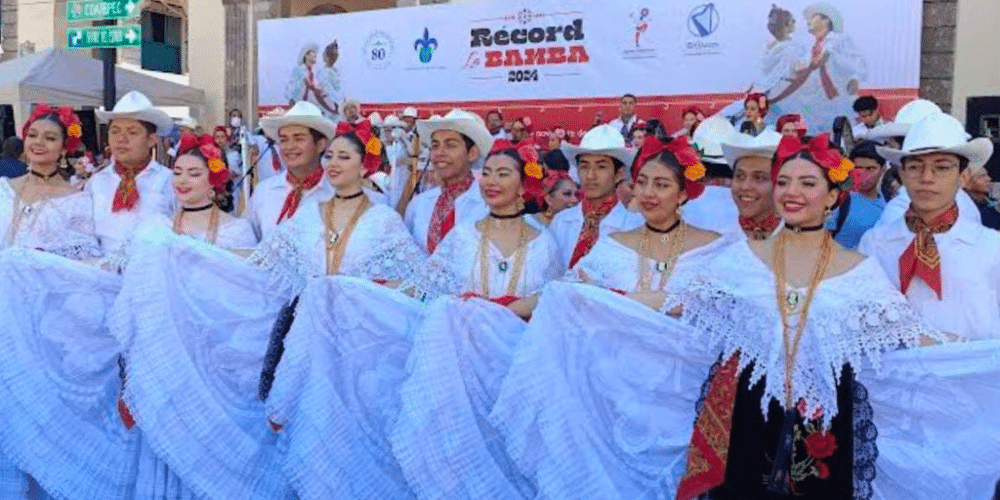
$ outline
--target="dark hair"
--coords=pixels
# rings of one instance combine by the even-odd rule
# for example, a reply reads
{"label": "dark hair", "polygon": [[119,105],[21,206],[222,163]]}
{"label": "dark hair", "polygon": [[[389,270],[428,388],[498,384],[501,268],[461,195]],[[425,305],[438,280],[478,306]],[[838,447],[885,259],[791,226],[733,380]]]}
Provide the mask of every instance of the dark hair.
{"label": "dark hair", "polygon": [[[796,159],[802,159],[810,162],[817,166],[823,173],[828,186],[828,190],[841,189],[839,184],[830,179],[829,175],[829,171],[821,166],[808,151],[803,151],[784,159],[784,161],[774,169],[774,180],[776,181],[778,173],[783,166],[789,162]],[[841,199],[838,198],[831,210],[835,209],[841,204]]]}
{"label": "dark hair", "polygon": [[[664,150],[642,163],[642,167],[651,162],[656,162],[668,168],[673,174],[682,191],[686,189],[687,181],[684,174],[685,168],[673,153],[667,150]],[[632,166],[635,177],[638,177],[640,167],[639,162],[640,158],[637,156]],[[670,142],[671,139],[662,142]]]}
{"label": "dark hair", "polygon": [[324,60],[331,59],[336,63],[336,58],[339,58],[339,45],[337,41],[335,41],[325,46],[323,56]]}
{"label": "dark hair", "polygon": [[234,112],[239,113],[242,118],[242,112],[240,109],[236,108],[232,108],[229,112],[230,117],[233,113]]}
{"label": "dark hair", "polygon": [[495,114],[499,116],[502,121],[503,117],[503,116],[501,112],[497,109],[490,109],[486,114],[486,118],[489,118],[489,116]]}
{"label": "dark hair", "polygon": [[503,150],[492,151],[487,155],[486,160],[496,156],[504,156],[514,161],[517,166],[517,172],[522,182],[526,176],[525,170],[526,164],[521,158],[517,150],[512,148],[501,149]]}
{"label": "dark hair", "polygon": [[885,164],[886,162],[885,158],[880,155],[877,150],[877,143],[867,140],[862,140],[861,142],[857,143],[851,151],[848,158],[853,161],[858,158],[866,158],[876,161],[880,166]]}
{"label": "dark hair", "polygon": [[637,97],[633,94],[629,93],[625,93],[620,99],[621,100],[623,100],[627,98],[631,98],[632,100],[636,102],[638,101]]}
{"label": "dark hair", "polygon": [[650,119],[646,124],[646,129],[647,133],[652,135],[661,140],[664,140],[670,137],[670,134],[668,134],[660,119]]}
{"label": "dark hair", "polygon": [[870,95],[865,95],[867,96],[862,96],[855,100],[853,104],[853,110],[858,113],[865,111],[875,111],[878,107],[878,102],[875,97]]}
{"label": "dark hair", "polygon": [[[55,113],[48,113],[41,116],[36,119],[32,123],[44,120],[56,124],[59,128],[62,135],[64,145],[68,137],[68,130],[61,120],[59,115]],[[22,148],[23,150],[23,143]]]}
{"label": "dark hair", "polygon": [[23,154],[24,144],[22,140],[14,135],[3,140],[2,155],[5,157],[14,158],[18,158]]}
{"label": "dark hair", "polygon": [[309,128],[310,133],[313,139],[314,143],[318,142],[322,139],[329,139],[325,135],[315,129]]}
{"label": "dark hair", "polygon": [[[39,121],[45,120],[56,124],[59,128],[62,135],[62,140],[64,147],[68,137],[68,129],[62,122],[58,114],[54,113],[48,113],[36,119],[33,123]],[[67,162],[57,162],[57,171],[65,180],[69,180],[75,173],[75,168]],[[7,141],[5,139],[4,146],[4,151],[6,156]],[[21,144],[21,150],[23,153],[23,141]],[[70,152],[68,150],[66,154],[68,156]]]}
{"label": "dark hair", "polygon": [[[459,134],[465,144],[467,151],[471,151],[472,147],[477,145],[473,140],[463,133],[457,131],[453,131]],[[441,130],[436,130],[431,133],[432,137],[434,132],[446,130],[447,129],[439,129]]]}
{"label": "dark hair", "polygon": [[543,155],[540,162],[550,170],[559,170],[568,172],[570,168],[569,162],[565,155],[559,148],[548,152]]}
{"label": "dark hair", "polygon": [[782,9],[772,3],[772,7],[769,13],[767,29],[775,38],[780,40],[787,36],[787,28],[794,20],[794,18],[790,11]]}
{"label": "dark hair", "polygon": [[363,159],[366,153],[366,144],[353,132],[348,132],[337,136],[335,139],[338,139],[342,138],[348,140],[351,144],[353,148]]}

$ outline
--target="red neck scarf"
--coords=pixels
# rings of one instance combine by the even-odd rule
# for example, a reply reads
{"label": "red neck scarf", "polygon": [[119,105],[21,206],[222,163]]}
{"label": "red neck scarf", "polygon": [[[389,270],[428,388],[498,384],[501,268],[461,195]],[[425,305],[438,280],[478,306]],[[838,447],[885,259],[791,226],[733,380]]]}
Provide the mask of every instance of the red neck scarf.
{"label": "red neck scarf", "polygon": [[688,452],[686,472],[679,484],[676,497],[679,500],[692,500],[722,484],[725,480],[739,374],[739,353],[736,353],[716,371],[711,380],[704,404],[697,417]]}
{"label": "red neck scarf", "polygon": [[776,229],[780,222],[780,218],[773,212],[759,222],[749,217],[739,217],[739,223],[741,227],[748,235],[751,239],[758,240],[763,240],[770,236]]}
{"label": "red neck scarf", "polygon": [[304,192],[317,186],[323,178],[323,168],[318,168],[302,179],[297,178],[289,169],[286,175],[286,179],[293,189],[287,196],[277,221],[278,225],[287,218],[291,218],[295,213],[301,201]]}
{"label": "red neck scarf", "polygon": [[152,158],[138,167],[127,167],[116,161],[114,166],[114,170],[120,177],[120,181],[115,194],[112,204],[112,213],[118,213],[122,211],[130,211],[135,207],[140,198],[140,193],[136,181],[137,175],[144,171],[152,162]]}
{"label": "red neck scarf", "polygon": [[832,99],[840,95],[834,84],[827,68],[827,61],[828,57],[824,57],[825,52],[825,39],[828,34],[820,38],[817,38],[811,52],[811,68],[819,68],[821,84],[828,99]]}
{"label": "red neck scarf", "polygon": [[435,204],[427,237],[427,248],[429,253],[433,253],[437,246],[454,226],[456,218],[455,207],[455,199],[470,188],[474,180],[471,171],[467,171],[461,178],[453,182],[441,185],[441,193]]}
{"label": "red neck scarf", "polygon": [[599,229],[601,221],[609,214],[618,203],[618,199],[615,192],[613,191],[603,198],[594,200],[585,198],[582,204],[582,209],[585,219],[571,258],[569,265],[570,269],[584,256],[591,250],[599,237],[600,232]]}
{"label": "red neck scarf", "polygon": [[271,153],[271,162],[275,173],[282,171],[282,166],[279,153],[276,148],[272,148]]}
{"label": "red neck scarf", "polygon": [[905,222],[910,231],[915,233],[914,239],[900,257],[899,261],[900,283],[902,293],[906,293],[912,280],[915,276],[921,278],[931,289],[935,291],[939,300],[942,298],[942,285],[940,265],[940,255],[933,234],[946,232],[951,229],[958,219],[959,211],[957,206],[953,206],[937,217],[929,224],[925,222],[913,212],[912,207],[905,215]]}

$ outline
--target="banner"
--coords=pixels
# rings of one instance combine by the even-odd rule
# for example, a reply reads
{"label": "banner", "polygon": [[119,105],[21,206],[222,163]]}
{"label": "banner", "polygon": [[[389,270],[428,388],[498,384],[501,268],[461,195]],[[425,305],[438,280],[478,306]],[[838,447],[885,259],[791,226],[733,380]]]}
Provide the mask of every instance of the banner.
{"label": "banner", "polygon": [[700,104],[713,112],[732,102],[726,113],[740,113],[743,95],[750,91],[767,93],[776,103],[769,119],[772,124],[782,112],[803,112],[808,122],[827,129],[836,115],[854,116],[850,106],[859,94],[874,93],[892,107],[916,96],[919,85],[922,0],[839,0],[818,3],[805,0],[627,1],[504,0],[464,2],[333,15],[260,21],[259,28],[259,95],[261,107],[286,106],[300,99],[311,100],[335,118],[340,100],[350,96],[366,104],[366,111],[377,109],[395,113],[407,103],[443,111],[458,104],[476,109],[520,108],[538,115],[551,112],[550,119],[591,120],[590,108],[603,108],[613,116],[618,97],[628,92],[639,96],[640,108],[672,124],[680,123],[679,108],[688,103]]}

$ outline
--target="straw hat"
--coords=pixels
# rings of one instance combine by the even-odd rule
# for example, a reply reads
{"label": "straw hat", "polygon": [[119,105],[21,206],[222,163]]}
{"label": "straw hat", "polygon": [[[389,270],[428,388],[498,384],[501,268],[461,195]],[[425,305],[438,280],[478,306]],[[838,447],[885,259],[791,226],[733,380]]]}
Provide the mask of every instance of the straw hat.
{"label": "straw hat", "polygon": [[[434,132],[440,130],[451,130],[464,135],[473,141],[479,150],[481,157],[485,157],[490,152],[494,139],[487,128],[482,118],[477,114],[460,109],[454,109],[442,117],[436,115],[424,120],[418,120],[416,125],[418,134],[428,142]],[[403,115],[406,116],[406,110]]]}
{"label": "straw hat", "polygon": [[267,115],[261,118],[260,125],[266,136],[274,140],[279,140],[279,130],[285,126],[294,125],[303,126],[319,132],[328,139],[332,139],[335,135],[336,127],[334,123],[323,116],[319,108],[310,102],[304,101],[299,101],[286,112],[278,116]]}
{"label": "straw hat", "polygon": [[164,136],[170,133],[174,126],[174,122],[167,113],[155,107],[147,96],[137,91],[130,91],[119,100],[112,111],[95,111],[96,118],[103,123],[108,123],[117,118],[128,118],[152,124],[156,127],[158,135]]}

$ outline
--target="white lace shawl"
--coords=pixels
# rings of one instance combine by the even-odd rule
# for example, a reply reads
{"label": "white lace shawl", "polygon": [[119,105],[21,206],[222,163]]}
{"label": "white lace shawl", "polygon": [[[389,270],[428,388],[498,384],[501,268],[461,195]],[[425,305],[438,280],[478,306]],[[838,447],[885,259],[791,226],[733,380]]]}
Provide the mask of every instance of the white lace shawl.
{"label": "white lace shawl", "polygon": [[[432,255],[400,289],[426,301],[445,295],[456,295],[466,292],[482,293],[483,280],[480,261],[480,245],[481,233],[474,224],[462,224],[454,227],[442,241]],[[522,269],[514,295],[524,297],[540,291],[546,283],[557,278],[564,272],[555,238],[547,229],[539,230],[539,235],[528,242]],[[504,257],[496,246],[489,242],[488,248],[487,265],[489,272],[489,297],[505,296],[513,278],[514,256]],[[501,262],[507,263],[501,271]]]}
{"label": "white lace shawl", "polygon": [[[410,277],[427,257],[423,250],[417,245],[397,213],[386,205],[372,204],[358,220],[345,249],[339,274],[363,278],[402,281]],[[262,242],[250,257],[250,261],[268,270],[277,289],[288,291],[295,295],[303,290],[309,278],[326,275],[326,255],[325,228],[317,206],[302,208],[309,211],[278,227],[273,235]]]}
{"label": "white lace shawl", "polygon": [[[173,221],[165,216],[156,214],[137,224],[124,243],[98,261],[97,266],[107,271],[122,274],[129,263],[129,253],[135,236],[142,226],[147,231],[157,231],[172,232]],[[234,218],[219,226],[214,246],[229,250],[254,248],[258,242],[250,222],[245,219]],[[207,233],[186,235],[200,241],[206,241]]]}
{"label": "white lace shawl", "polygon": [[[89,193],[80,192],[31,204],[21,203],[19,208],[23,215],[11,245],[41,250],[75,260],[86,260],[101,257],[100,245],[95,235],[92,200]],[[13,218],[13,206],[16,194],[8,179],[0,179],[0,247],[5,246]]]}
{"label": "white lace shawl", "polygon": [[[837,384],[844,364],[848,363],[857,370],[866,367],[880,371],[882,352],[918,345],[922,335],[943,340],[941,334],[921,320],[873,259],[868,258],[847,272],[824,280],[816,289],[803,335],[793,378],[792,401],[805,400],[805,414],[812,415],[820,408],[824,409],[822,419],[827,422],[837,414]],[[785,357],[783,345],[783,327],[775,295],[773,273],[753,252],[744,240],[726,248],[713,259],[703,274],[693,280],[680,298],[685,307],[681,319],[699,330],[709,345],[722,352],[725,358],[739,351],[741,369],[754,362],[751,384],[766,376],[766,388],[761,403],[765,416],[771,399],[785,402]],[[797,312],[789,321],[793,335]]]}
{"label": "white lace shawl", "polygon": [[[601,237],[590,252],[579,261],[564,277],[564,281],[580,283],[584,281],[584,274],[589,279],[589,283],[604,288],[629,292],[636,291],[638,284],[638,253],[615,239],[609,235]],[[710,243],[683,253],[679,257],[663,290],[667,292],[683,290],[689,281],[702,272],[707,263],[724,247],[732,242],[732,238],[720,237]],[[660,275],[655,269],[656,263],[651,259],[644,259],[652,280],[651,286],[655,287],[659,283]]]}

